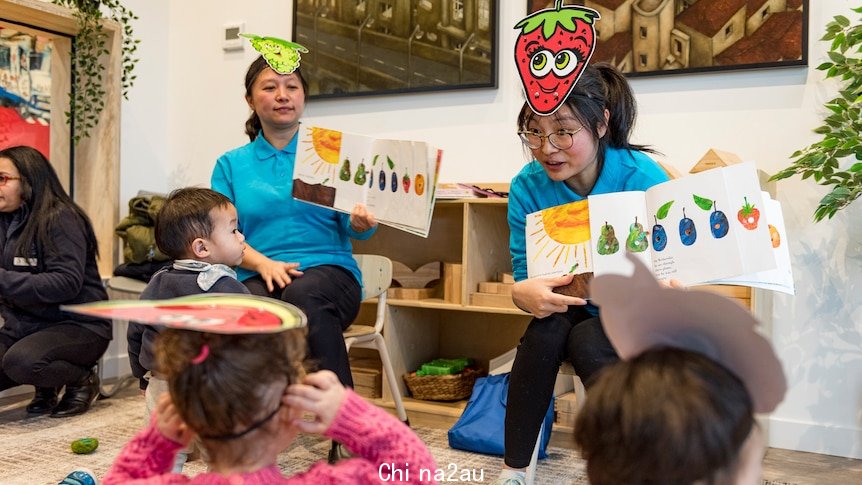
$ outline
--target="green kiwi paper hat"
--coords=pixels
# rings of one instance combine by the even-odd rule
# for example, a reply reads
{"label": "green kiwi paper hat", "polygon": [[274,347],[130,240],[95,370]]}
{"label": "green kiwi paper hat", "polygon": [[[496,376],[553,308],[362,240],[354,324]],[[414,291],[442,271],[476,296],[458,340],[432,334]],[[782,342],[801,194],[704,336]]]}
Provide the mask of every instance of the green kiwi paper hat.
{"label": "green kiwi paper hat", "polygon": [[280,74],[288,74],[294,72],[300,65],[301,53],[309,53],[308,49],[300,44],[273,37],[263,37],[253,34],[238,34],[241,36],[249,39],[254,49],[259,52],[274,71]]}
{"label": "green kiwi paper hat", "polygon": [[626,254],[636,267],[632,276],[606,275],[595,277],[590,284],[591,301],[600,307],[602,324],[609,339],[622,360],[629,360],[652,348],[673,347],[700,353],[720,364],[735,374],[744,384],[752,399],[754,411],[760,413],[771,413],[784,398],[787,388],[784,372],[771,344],[758,330],[759,323],[749,311],[730,299],[708,291],[687,290],[661,287],[649,269],[631,254]]}

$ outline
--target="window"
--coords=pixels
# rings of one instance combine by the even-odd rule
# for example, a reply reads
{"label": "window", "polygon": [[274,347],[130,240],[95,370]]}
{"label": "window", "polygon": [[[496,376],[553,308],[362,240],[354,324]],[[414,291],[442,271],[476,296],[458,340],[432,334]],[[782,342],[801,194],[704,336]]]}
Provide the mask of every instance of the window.
{"label": "window", "polygon": [[42,69],[43,53],[35,51],[31,51],[29,57],[30,70],[37,71]]}
{"label": "window", "polygon": [[488,31],[490,27],[490,0],[479,0],[478,7],[478,30]]}
{"label": "window", "polygon": [[643,26],[642,25],[639,29],[640,37],[642,39],[646,39],[647,37],[647,28]]}
{"label": "window", "polygon": [[733,32],[733,28],[732,23],[725,28],[725,34],[726,38],[730,37],[731,36]]}
{"label": "window", "polygon": [[678,39],[674,39],[673,42],[673,51],[676,56],[678,56],[682,54],[683,46],[682,42]]}
{"label": "window", "polygon": [[642,67],[646,67],[648,62],[648,56],[645,54],[640,54],[639,57],[640,66]]}
{"label": "window", "polygon": [[769,6],[767,6],[763,11],[761,15],[761,19],[764,20],[768,17],[770,13]]}
{"label": "window", "polygon": [[452,5],[452,16],[453,20],[459,22],[463,22],[464,18],[464,0],[453,0]]}
{"label": "window", "polygon": [[9,69],[11,65],[11,51],[8,46],[0,45],[0,68]]}

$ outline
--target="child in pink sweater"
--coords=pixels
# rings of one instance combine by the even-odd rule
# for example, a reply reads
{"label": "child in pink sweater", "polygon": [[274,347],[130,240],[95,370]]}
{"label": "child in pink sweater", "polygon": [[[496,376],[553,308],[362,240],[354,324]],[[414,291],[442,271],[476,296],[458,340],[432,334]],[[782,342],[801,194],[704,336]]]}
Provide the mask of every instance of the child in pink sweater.
{"label": "child in pink sweater", "polygon": [[[168,328],[159,336],[157,359],[160,370],[168,378],[170,393],[161,396],[150,425],[125,446],[103,481],[104,485],[119,483],[269,484],[274,483],[357,483],[421,483],[434,475],[435,463],[426,446],[407,426],[342,386],[333,372],[325,371],[305,375],[302,366],[305,344],[304,332],[294,330],[273,334],[224,335]],[[289,446],[299,432],[322,434],[344,444],[356,457],[330,465],[320,461],[305,472],[289,477],[282,476],[277,463],[277,455]],[[171,471],[175,456],[196,434],[210,459],[208,472],[189,477]]]}

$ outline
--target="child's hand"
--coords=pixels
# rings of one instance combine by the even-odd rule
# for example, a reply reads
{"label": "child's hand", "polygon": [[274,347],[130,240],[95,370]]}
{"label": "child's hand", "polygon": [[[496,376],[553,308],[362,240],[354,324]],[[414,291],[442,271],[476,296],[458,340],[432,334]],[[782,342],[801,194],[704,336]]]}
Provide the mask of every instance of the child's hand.
{"label": "child's hand", "polygon": [[378,224],[372,212],[369,212],[365,204],[357,203],[353,209],[350,216],[350,225],[353,230],[360,233],[370,230]]}
{"label": "child's hand", "polygon": [[336,416],[345,398],[345,390],[335,374],[327,369],[307,375],[301,384],[296,384],[289,386],[282,400],[284,404],[297,410],[313,414],[314,420],[297,419],[292,423],[300,430],[307,433],[321,434],[329,428]]}
{"label": "child's hand", "polygon": [[192,439],[195,433],[187,426],[180,416],[176,408],[171,401],[169,393],[163,393],[158,400],[156,410],[156,426],[160,433],[167,438],[186,447]]}
{"label": "child's hand", "polygon": [[257,271],[261,276],[267,287],[270,292],[274,291],[276,284],[280,289],[291,283],[293,278],[302,276],[303,272],[298,270],[299,263],[288,263],[272,260],[267,258],[265,262],[257,267]]}

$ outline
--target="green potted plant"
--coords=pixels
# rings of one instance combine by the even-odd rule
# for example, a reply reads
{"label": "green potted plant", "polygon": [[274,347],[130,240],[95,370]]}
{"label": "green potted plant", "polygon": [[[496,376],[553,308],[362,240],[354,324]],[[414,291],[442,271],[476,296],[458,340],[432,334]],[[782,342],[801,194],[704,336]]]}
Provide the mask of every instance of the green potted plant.
{"label": "green potted plant", "polygon": [[70,109],[66,116],[74,127],[73,137],[76,144],[82,139],[89,136],[90,130],[97,124],[99,114],[104,107],[105,91],[103,82],[106,66],[101,61],[100,57],[108,52],[105,46],[105,35],[101,23],[102,18],[108,18],[119,23],[122,30],[122,91],[124,98],[128,99],[128,92],[133,85],[136,78],[133,72],[138,59],[135,54],[140,40],[134,38],[131,21],[138,18],[118,0],[50,0],[55,4],[68,8],[73,11],[78,23],[78,32],[76,36],[72,59],[72,67],[74,78],[70,99]]}
{"label": "green potted plant", "polygon": [[[846,207],[862,195],[862,115],[862,56],[862,23],[852,23],[846,16],[837,15],[826,27],[826,32],[821,40],[832,42],[827,54],[830,60],[818,66],[817,70],[826,71],[826,78],[837,78],[841,84],[836,97],[824,104],[828,112],[823,125],[815,129],[815,133],[822,135],[822,139],[792,154],[792,164],[773,176],[770,180],[780,180],[800,173],[803,179],[813,178],[820,185],[831,187],[831,191],[822,198],[814,214],[815,221],[833,217],[837,211]],[[862,15],[862,6],[852,10]]]}

